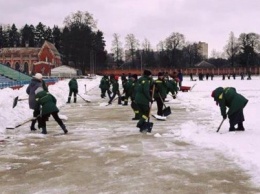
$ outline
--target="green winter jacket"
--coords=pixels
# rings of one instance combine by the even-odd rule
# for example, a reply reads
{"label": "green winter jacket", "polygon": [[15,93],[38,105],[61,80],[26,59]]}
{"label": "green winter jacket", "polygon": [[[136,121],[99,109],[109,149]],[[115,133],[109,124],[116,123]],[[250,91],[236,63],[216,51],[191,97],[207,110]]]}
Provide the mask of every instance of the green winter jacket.
{"label": "green winter jacket", "polygon": [[78,84],[76,79],[74,78],[72,78],[69,82],[68,84],[71,91],[75,91],[77,94],[78,90]]}
{"label": "green winter jacket", "polygon": [[155,98],[160,98],[160,95],[162,99],[165,99],[167,95],[168,91],[167,85],[165,81],[160,79],[156,79],[158,80],[155,80],[155,89],[154,98],[157,99]]}
{"label": "green winter jacket", "polygon": [[151,87],[152,83],[152,79],[149,78],[149,77],[145,75],[138,79],[135,94],[135,102],[138,104],[148,105],[149,107],[149,102],[153,100],[152,99],[150,92]]}
{"label": "green winter jacket", "polygon": [[110,87],[110,82],[108,77],[106,76],[105,76],[101,79],[100,83],[99,88],[103,90],[108,90]]}
{"label": "green winter jacket", "polygon": [[112,86],[112,92],[115,93],[119,93],[119,84],[117,80],[113,79],[111,80]]}
{"label": "green winter jacket", "polygon": [[59,110],[56,105],[56,98],[52,95],[49,93],[45,91],[40,91],[42,92],[37,93],[35,97],[36,97],[36,103],[43,108],[40,110],[42,110],[41,114],[43,115],[47,115],[50,114],[54,112],[58,112]]}
{"label": "green winter jacket", "polygon": [[130,94],[131,98],[131,101],[135,101],[135,98],[138,85],[138,80],[134,80],[136,81],[133,81],[131,87],[130,92],[131,90],[131,96]]}
{"label": "green winter jacket", "polygon": [[171,80],[167,80],[166,83],[168,90],[167,94],[168,93],[171,92],[173,95],[178,93],[179,89],[177,85],[177,82],[173,79]]}
{"label": "green winter jacket", "polygon": [[[224,88],[220,87],[213,91],[212,96],[217,103],[220,107],[221,113],[222,116],[226,115],[230,116],[236,112],[244,108],[248,102],[248,101],[245,97],[240,94],[237,93],[235,88],[231,87]],[[230,108],[229,109],[227,113],[226,112],[226,107]]]}
{"label": "green winter jacket", "polygon": [[134,87],[132,86],[134,86],[133,83],[134,83],[132,79],[128,79],[126,83],[125,84],[124,88],[125,96],[129,97],[129,95],[130,97],[133,92]]}

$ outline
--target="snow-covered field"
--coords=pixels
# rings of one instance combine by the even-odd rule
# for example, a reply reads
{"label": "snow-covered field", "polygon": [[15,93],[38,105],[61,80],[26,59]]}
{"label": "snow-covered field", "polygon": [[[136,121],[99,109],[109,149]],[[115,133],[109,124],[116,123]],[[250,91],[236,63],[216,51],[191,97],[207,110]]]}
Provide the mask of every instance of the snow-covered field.
{"label": "snow-covered field", "polygon": [[[227,80],[222,80],[221,77],[215,77],[213,81],[209,80],[190,82],[188,76],[184,78],[183,86],[191,86],[197,83],[191,92],[180,92],[175,100],[168,97],[170,103],[180,103],[188,110],[192,111],[198,115],[196,120],[192,119],[186,121],[183,125],[179,126],[180,130],[178,136],[179,139],[190,142],[203,147],[208,147],[220,150],[227,155],[249,172],[252,176],[254,181],[260,183],[260,155],[259,151],[260,145],[260,133],[259,129],[260,121],[259,117],[260,101],[260,81],[259,76],[253,76],[251,80],[240,80],[240,78]],[[238,92],[245,96],[250,101],[244,110],[245,120],[244,124],[246,132],[228,132],[229,125],[228,120],[225,121],[218,134],[216,131],[222,119],[219,108],[211,97],[211,93],[215,88],[220,86],[225,87],[231,86],[236,88]],[[16,96],[19,96],[19,99],[28,99],[27,95],[25,91],[27,86],[25,86],[19,90],[6,89],[0,90],[0,140],[6,138],[6,128],[9,126],[14,126],[32,117],[32,112],[29,108],[27,100],[23,100],[18,102],[17,106],[13,109],[13,101]],[[57,98],[57,104],[60,108],[66,103],[68,95],[68,80],[63,80],[49,87],[49,91]],[[94,79],[82,79],[78,80],[79,86],[79,94],[85,95],[85,84],[87,92],[99,85],[100,77]],[[156,138],[161,136],[154,131]]]}

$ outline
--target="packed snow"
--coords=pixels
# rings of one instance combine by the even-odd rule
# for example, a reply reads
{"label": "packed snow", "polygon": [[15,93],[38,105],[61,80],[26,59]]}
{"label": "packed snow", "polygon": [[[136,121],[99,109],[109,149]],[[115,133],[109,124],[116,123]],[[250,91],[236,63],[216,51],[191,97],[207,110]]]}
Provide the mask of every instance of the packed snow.
{"label": "packed snow", "polygon": [[[179,92],[176,99],[172,99],[169,95],[167,104],[174,107],[174,103],[180,103],[188,111],[193,111],[198,115],[196,119],[192,118],[188,120],[179,127],[179,135],[174,137],[204,147],[208,147],[219,150],[228,156],[233,158],[234,162],[238,164],[249,172],[252,176],[254,181],[260,183],[260,155],[259,151],[260,145],[260,133],[259,129],[260,121],[259,117],[260,101],[260,81],[259,76],[252,76],[252,80],[242,80],[238,77],[234,80],[233,78],[224,80],[220,77],[215,77],[214,80],[194,81],[190,81],[188,77],[184,77],[183,86],[192,86],[196,84],[192,91],[186,92]],[[18,90],[13,90],[9,88],[0,90],[0,140],[6,139],[8,127],[13,127],[23,122],[32,117],[32,110],[29,109],[28,100],[28,96],[25,91],[28,85],[26,85]],[[217,87],[230,87],[236,87],[238,93],[246,97],[249,101],[244,110],[245,119],[244,126],[246,130],[243,132],[228,132],[229,123],[227,118],[224,122],[218,133],[216,132],[222,120],[219,107],[215,103],[210,93]],[[53,94],[57,99],[57,106],[61,108],[66,104],[68,93],[68,80],[62,80],[55,84],[49,86],[49,92]],[[90,94],[92,89],[98,89],[98,87],[101,77],[97,75],[96,79],[78,79],[79,89],[79,94],[91,100]],[[168,134],[162,134],[158,131],[153,131],[155,138],[163,138]],[[13,108],[13,99],[18,96],[20,100],[15,108]],[[60,116],[66,119],[66,114]],[[135,128],[135,126],[129,126],[129,128]],[[139,133],[138,128],[135,133]]]}

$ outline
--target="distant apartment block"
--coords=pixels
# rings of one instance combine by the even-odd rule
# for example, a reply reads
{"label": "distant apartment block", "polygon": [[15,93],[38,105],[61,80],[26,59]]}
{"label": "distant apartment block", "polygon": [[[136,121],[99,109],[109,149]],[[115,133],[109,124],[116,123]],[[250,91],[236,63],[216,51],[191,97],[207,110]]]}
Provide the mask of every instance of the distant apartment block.
{"label": "distant apartment block", "polygon": [[199,44],[199,51],[204,58],[207,59],[208,59],[208,44],[205,42],[201,42],[197,43]]}

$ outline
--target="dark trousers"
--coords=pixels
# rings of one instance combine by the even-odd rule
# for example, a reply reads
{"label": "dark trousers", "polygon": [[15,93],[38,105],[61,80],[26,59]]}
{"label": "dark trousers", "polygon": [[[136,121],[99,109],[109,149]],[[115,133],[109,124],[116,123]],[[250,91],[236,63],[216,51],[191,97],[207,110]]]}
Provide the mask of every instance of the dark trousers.
{"label": "dark trousers", "polygon": [[165,104],[161,101],[164,99],[159,98],[155,98],[155,100],[157,104],[157,115],[162,116],[163,116],[163,104]]}
{"label": "dark trousers", "polygon": [[61,119],[59,117],[58,112],[53,112],[53,113],[45,115],[42,115],[40,118],[40,122],[42,127],[46,128],[46,122],[50,116],[51,115],[52,115],[56,122],[61,126],[63,125],[63,123]]}
{"label": "dark trousers", "polygon": [[149,118],[150,109],[149,104],[145,105],[146,104],[137,104],[139,111],[140,119],[137,125],[140,126]]}
{"label": "dark trousers", "polygon": [[242,109],[238,111],[229,116],[230,127],[234,127],[236,124],[243,123],[244,119],[245,120],[244,118],[243,109]]}
{"label": "dark trousers", "polygon": [[77,92],[73,90],[70,90],[69,93],[69,98],[73,97],[72,96],[73,93],[74,99],[76,99]]}
{"label": "dark trousers", "polygon": [[109,102],[108,102],[110,105],[116,96],[117,94],[118,96],[118,104],[121,104],[121,100],[120,96],[121,98],[120,93],[119,91],[115,92],[114,92],[110,98]]}
{"label": "dark trousers", "polygon": [[39,117],[40,113],[40,108],[35,108],[37,109],[34,109],[33,113],[33,117],[36,119],[33,119],[31,124],[31,128],[34,128],[37,121],[38,121],[38,125],[39,129],[41,126],[40,115]]}
{"label": "dark trousers", "polygon": [[183,87],[182,86],[182,81],[179,81],[179,88]]}
{"label": "dark trousers", "polygon": [[106,95],[107,92],[109,98],[111,98],[111,91],[108,89],[101,89],[101,96],[103,99]]}
{"label": "dark trousers", "polygon": [[137,118],[140,118],[140,114],[138,105],[134,102],[136,101],[132,101],[131,103],[131,107],[133,110],[135,114],[136,119]]}

